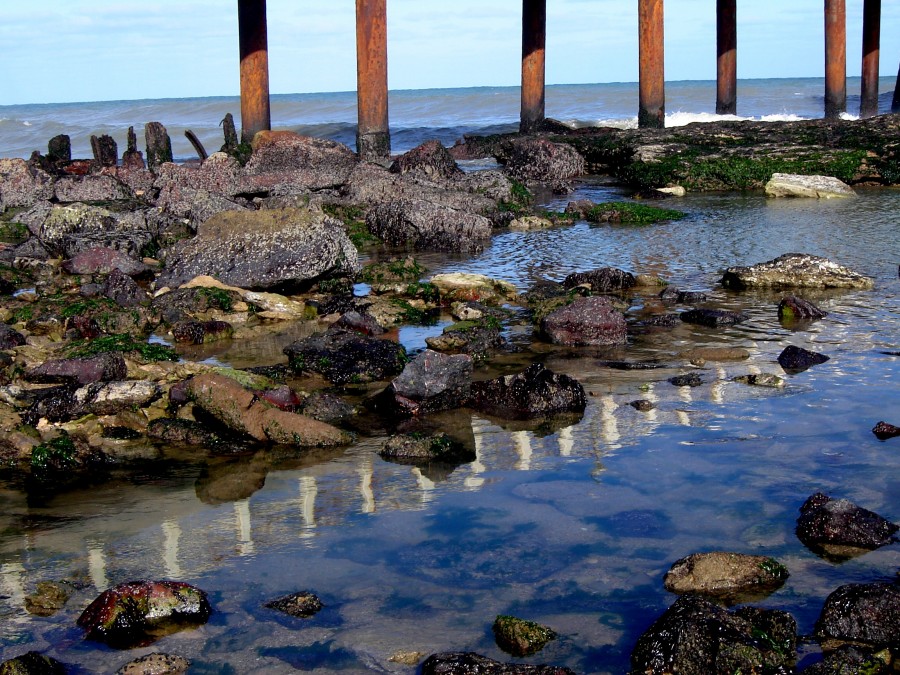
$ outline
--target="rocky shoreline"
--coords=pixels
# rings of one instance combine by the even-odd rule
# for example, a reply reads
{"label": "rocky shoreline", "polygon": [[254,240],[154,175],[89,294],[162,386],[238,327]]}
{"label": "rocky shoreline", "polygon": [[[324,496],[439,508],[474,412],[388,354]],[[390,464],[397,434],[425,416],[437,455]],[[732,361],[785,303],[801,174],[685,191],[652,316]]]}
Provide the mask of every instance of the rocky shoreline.
{"label": "rocky shoreline", "polygon": [[[827,173],[853,184],[898,182],[897,115],[856,122],[717,123],[679,131],[565,130],[551,123],[538,136],[471,139],[449,150],[429,142],[384,165],[362,163],[342,144],[280,132],[262,132],[249,149],[228,144],[195,166],[167,163],[165,130],[154,126],[149,169],[132,142],[123,159],[98,138],[94,160],[69,159],[60,138],[30,160],[0,160],[0,294],[0,456],[4,469],[31,489],[54,490],[157,455],[160,443],[194,447],[199,457],[273,444],[295,451],[350,444],[373,415],[392,432],[380,455],[391,462],[471,462],[471,449],[427,423],[428,414],[465,407],[508,420],[580,417],[588,401],[578,381],[535,362],[520,371],[491,378],[475,375],[475,369],[514,349],[505,336],[512,327],[531,331],[536,343],[584,349],[624,344],[634,325],[626,314],[633,293],[657,298],[663,310],[639,320],[658,329],[686,321],[716,329],[744,321],[742,314],[705,305],[702,293],[685,293],[654,276],[611,268],[583,270],[558,283],[545,280],[522,293],[501,280],[473,275],[432,275],[413,258],[416,251],[477,252],[499,229],[559,226],[579,220],[641,224],[680,217],[680,212],[631,202],[571,203],[563,213],[536,213],[531,207],[535,190],[565,193],[586,173],[606,172],[638,189],[641,198],[667,198],[646,188],[757,189],[776,171]],[[721,598],[772,587],[788,573],[776,560],[743,560],[736,552],[714,562],[680,561],[675,567],[707,570],[659,621],[649,631],[634,649],[633,672],[791,672],[798,637],[789,617],[774,610],[724,610]],[[881,673],[893,667],[898,606],[892,592],[867,587],[835,590],[855,599],[827,602],[816,638],[837,646],[817,673],[864,661]],[[773,287],[785,291],[781,320],[815,321],[825,314],[795,293],[808,288],[870,288],[873,281],[829,260],[799,253],[727,270],[720,283],[730,289]],[[845,501],[814,495],[805,503],[797,535],[811,550],[841,557],[893,543],[896,526]],[[301,322],[307,335],[284,348],[284,360],[239,370],[181,359],[171,346],[147,340],[153,333],[182,346],[245,338]],[[427,660],[422,672],[568,672],[561,669],[481,663],[479,657],[454,655]],[[388,336],[399,326],[425,322],[442,311],[456,320],[416,355]],[[778,357],[785,372],[799,372],[829,357],[794,348]],[[496,156],[504,169],[463,173],[456,158]],[[389,261],[360,264],[360,249],[393,252]],[[780,387],[777,374],[760,374],[746,384]],[[877,437],[890,438],[900,431],[881,421]],[[359,282],[371,291],[355,295]]]}

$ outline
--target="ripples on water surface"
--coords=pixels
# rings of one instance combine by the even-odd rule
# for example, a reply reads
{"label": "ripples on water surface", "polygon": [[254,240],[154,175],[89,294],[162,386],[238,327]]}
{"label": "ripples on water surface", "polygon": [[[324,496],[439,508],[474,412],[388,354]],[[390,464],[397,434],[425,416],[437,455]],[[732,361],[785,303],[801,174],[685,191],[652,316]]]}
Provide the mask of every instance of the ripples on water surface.
{"label": "ripples on water surface", "polygon": [[[690,214],[682,221],[642,228],[577,225],[541,232],[499,234],[481,256],[457,260],[425,259],[432,272],[471,270],[514,281],[523,290],[536,278],[562,279],[568,273],[607,265],[660,274],[685,290],[707,291],[711,305],[747,311],[750,321],[718,332],[684,324],[669,331],[635,332],[628,347],[605,353],[540,347],[547,367],[576,376],[591,394],[583,419],[542,425],[508,424],[459,411],[443,415],[440,422],[477,449],[478,461],[457,467],[416,468],[384,462],[376,454],[382,440],[378,432],[347,449],[294,458],[264,451],[249,457],[211,459],[198,467],[174,450],[168,466],[31,503],[12,486],[4,486],[0,548],[0,632],[4,659],[29,650],[42,651],[92,672],[108,672],[149,651],[168,651],[192,658],[198,673],[414,671],[387,659],[396,651],[470,650],[508,661],[494,644],[489,628],[496,614],[513,614],[549,625],[561,636],[530,661],[564,664],[579,672],[623,673],[636,638],[675,599],[662,589],[662,576],[676,559],[694,552],[721,549],[777,556],[792,572],[787,584],[760,604],[789,610],[809,634],[826,595],[843,582],[894,578],[900,553],[894,545],[838,565],[819,558],[800,545],[793,533],[799,505],[815,490],[850,499],[895,521],[900,520],[899,439],[879,443],[870,430],[879,419],[900,424],[900,358],[883,353],[900,349],[898,286],[900,191],[873,190],[847,201],[774,201],[758,195],[694,195],[674,204]],[[206,627],[164,638],[154,646],[120,653],[83,641],[73,623],[87,602],[108,585],[142,577],[181,579],[208,590],[216,612]],[[783,328],[776,319],[777,293],[726,293],[716,285],[724,266],[764,261],[791,250],[824,255],[876,278],[875,291],[809,294],[830,316],[800,331]],[[788,379],[783,391],[751,388],[730,379],[749,372],[782,372],[774,359],[788,343],[823,352],[832,360]],[[699,369],[704,385],[678,389],[665,380],[687,369],[674,354],[697,345],[746,347],[752,354],[747,362],[708,363]],[[24,612],[22,596],[47,579],[76,579],[85,584],[59,615],[45,620]],[[303,589],[315,590],[327,606],[319,616],[303,621],[279,617],[261,605],[276,596]],[[613,371],[598,365],[601,358],[657,359],[671,366],[649,371]],[[572,196],[600,201],[622,197],[614,188],[597,183]],[[400,332],[412,347],[441,326]],[[656,410],[641,414],[626,404],[639,397],[656,401]],[[649,296],[636,298],[631,314],[660,309]],[[225,352],[216,359],[247,360]]]}

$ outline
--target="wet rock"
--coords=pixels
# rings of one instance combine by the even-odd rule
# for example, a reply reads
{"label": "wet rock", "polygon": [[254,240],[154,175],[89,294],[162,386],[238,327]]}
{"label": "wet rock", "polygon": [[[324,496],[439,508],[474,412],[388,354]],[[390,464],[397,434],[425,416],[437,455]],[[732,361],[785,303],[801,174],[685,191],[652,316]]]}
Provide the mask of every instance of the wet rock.
{"label": "wet rock", "polygon": [[73,395],[73,401],[82,414],[90,413],[98,415],[110,415],[128,409],[144,407],[157,399],[161,396],[161,388],[157,383],[143,380],[132,380],[134,381],[97,382],[89,384],[76,390]]}
{"label": "wet rock", "polygon": [[159,314],[164,322],[170,325],[174,325],[181,321],[191,320],[201,314],[212,311],[217,311],[225,313],[231,312],[236,304],[241,301],[241,296],[237,291],[203,286],[182,288],[162,294],[154,298],[151,303],[151,309]]}
{"label": "wet rock", "polygon": [[80,415],[80,410],[75,403],[74,395],[77,385],[68,384],[44,389],[32,393],[33,400],[30,406],[22,415],[22,421],[31,426],[36,426],[41,418],[46,419],[51,422],[67,421]]}
{"label": "wet rock", "polygon": [[86,275],[99,274],[110,274],[114,269],[130,276],[145,274],[149,268],[145,264],[118,250],[105,247],[99,247],[83,251],[63,263],[63,269],[70,274],[82,274]]}
{"label": "wet rock", "polygon": [[493,624],[492,629],[497,645],[504,651],[514,656],[521,657],[532,655],[541,650],[547,643],[556,638],[556,633],[551,629],[535,622],[529,621],[506,615],[498,615]]}
{"label": "wet rock", "polygon": [[553,344],[570,345],[609,345],[624,344],[628,335],[624,315],[616,309],[611,300],[602,296],[577,298],[569,304],[547,314],[540,322],[541,331]]}
{"label": "wet rock", "polygon": [[74,383],[85,385],[94,382],[122,380],[127,376],[127,367],[124,359],[120,353],[106,352],[92,357],[60,359],[50,360],[25,373],[25,379],[32,382],[45,383]]}
{"label": "wet rock", "polygon": [[509,229],[517,231],[531,231],[548,229],[554,227],[554,223],[549,219],[533,215],[529,215],[516,218],[509,223]]}
{"label": "wet rock", "polygon": [[678,354],[682,358],[691,361],[695,360],[714,361],[736,361],[748,359],[751,353],[746,349],[734,347],[702,347],[691,349]]}
{"label": "wet rock", "polygon": [[252,142],[253,152],[242,173],[241,191],[245,193],[268,192],[274,194],[294,194],[336,188],[346,183],[357,162],[356,154],[345,145],[328,139],[300,135],[287,131],[262,131],[255,135]]}
{"label": "wet rock", "polygon": [[505,376],[491,380],[472,383],[470,406],[478,410],[504,418],[523,419],[569,412],[582,413],[586,406],[586,394],[581,384],[567,375],[555,373],[547,369],[541,364],[533,364],[521,373]]}
{"label": "wet rock", "polygon": [[0,349],[11,349],[15,347],[24,345],[26,342],[26,337],[6,324],[0,323]]}
{"label": "wet rock", "polygon": [[355,331],[364,335],[375,336],[384,334],[385,330],[374,317],[367,313],[353,310],[343,314],[333,325],[338,327]]}
{"label": "wet rock", "polygon": [[668,379],[668,382],[675,386],[684,387],[695,387],[700,386],[704,383],[702,377],[696,373],[688,373],[682,375],[674,376]]}
{"label": "wet rock", "polygon": [[325,392],[314,392],[301,403],[300,411],[308,417],[331,424],[339,424],[350,419],[356,411],[354,407],[336,395]]}
{"label": "wet rock", "polygon": [[198,422],[190,420],[167,418],[157,418],[149,423],[147,430],[147,437],[173,444],[184,445],[191,445],[214,448],[222,443],[222,437]]}
{"label": "wet rock", "polygon": [[851,646],[842,646],[837,649],[826,654],[822,661],[802,670],[802,675],[849,675],[853,674],[880,675],[888,675],[891,658],[890,650],[883,650],[877,653],[870,649]]}
{"label": "wet rock", "polygon": [[697,308],[680,313],[680,317],[683,322],[714,328],[733,325],[740,323],[748,319],[746,314],[724,310]]}
{"label": "wet rock", "polygon": [[86,631],[86,638],[103,642],[116,647],[124,647],[152,643],[157,637],[189,627],[201,625],[207,621],[212,611],[205,592],[186,583],[171,581],[133,581],[116,586],[103,592],[84,610],[77,621],[77,625]]}
{"label": "wet rock", "polygon": [[679,314],[663,314],[649,317],[641,321],[642,326],[660,328],[670,328],[679,324],[680,322]]}
{"label": "wet rock", "polygon": [[785,371],[790,374],[796,374],[804,371],[813,366],[827,362],[831,358],[826,355],[791,345],[784,349],[778,357],[778,362]]}
{"label": "wet rock", "polygon": [[395,414],[413,415],[460,407],[469,399],[473,366],[472,358],[466,355],[446,355],[430,350],[424,351],[406,365],[400,375],[395,378],[385,392],[385,407]]}
{"label": "wet rock", "polygon": [[34,651],[30,651],[22,655],[0,663],[0,674],[5,675],[66,675],[68,669],[63,663]]}
{"label": "wet rock", "polygon": [[733,381],[746,384],[753,386],[776,388],[784,387],[785,383],[784,379],[776,375],[768,373],[759,373],[734,377]]}
{"label": "wet rock", "polygon": [[317,372],[335,384],[361,383],[386,379],[399,374],[407,363],[406,349],[398,343],[365,336],[353,331],[337,328],[305,338],[285,347],[283,351],[288,357],[290,367],[296,372]]}
{"label": "wet rock", "polygon": [[542,664],[502,663],[474,653],[462,652],[443,652],[430,655],[423,663],[421,669],[422,675],[574,675],[574,671],[563,667]]}
{"label": "wet rock", "polygon": [[415,250],[431,250],[474,253],[481,251],[492,232],[492,222],[484,216],[468,211],[458,210],[446,205],[419,199],[400,199],[381,203],[373,207],[366,216],[366,225],[371,233],[390,246],[410,246]]}
{"label": "wet rock", "polygon": [[427,337],[425,341],[429,348],[439,352],[471,355],[474,359],[486,359],[490,351],[502,346],[504,342],[501,332],[501,325],[499,321],[491,316],[480,320],[461,321],[444,328],[442,335]]}
{"label": "wet rock", "polygon": [[800,508],[801,514],[797,521],[796,533],[801,542],[816,553],[820,552],[835,558],[848,557],[867,550],[873,550],[896,541],[894,535],[900,527],[875,513],[860,507],[845,499],[834,499],[821,493],[816,493],[807,499]]}
{"label": "wet rock", "polygon": [[779,173],[773,173],[771,179],[765,184],[765,191],[768,196],[775,197],[801,197],[825,199],[856,196],[855,191],[848,185],[842,181],[833,177],[817,175],[802,175]]}
{"label": "wet rock", "polygon": [[112,300],[121,307],[134,307],[140,305],[148,300],[148,294],[129,276],[124,272],[114,268],[111,273],[107,276],[100,288],[100,294]]}
{"label": "wet rock", "polygon": [[900,587],[893,583],[877,582],[864,584],[856,583],[841,586],[828,596],[815,626],[815,636],[827,646],[845,642],[877,648],[888,647],[897,648],[900,631]]}
{"label": "wet rock", "polygon": [[872,431],[880,441],[895,437],[900,436],[900,427],[888,423],[880,420],[875,426]]}
{"label": "wet rock", "polygon": [[719,551],[693,554],[675,562],[665,576],[664,583],[666,590],[678,594],[694,593],[728,602],[743,601],[745,597],[767,595],[782,585],[789,575],[787,568],[771,557]]}
{"label": "wet rock", "polygon": [[164,252],[166,265],[156,282],[158,286],[179,286],[200,275],[214,276],[223,283],[237,287],[263,290],[309,282],[325,275],[353,275],[359,270],[357,251],[348,238],[341,223],[314,209],[289,208],[246,212],[227,211],[216,214],[200,225],[196,237],[179,242]]}
{"label": "wet rock", "polygon": [[40,169],[30,166],[28,162],[20,158],[2,158],[0,162],[0,212],[15,207],[29,207],[40,201],[49,199],[53,195],[52,179],[47,173]]}
{"label": "wet rock", "polygon": [[390,168],[393,173],[416,175],[430,180],[437,179],[450,179],[459,177],[463,175],[463,171],[457,166],[456,162],[444,146],[438,140],[429,140],[396,158]]}
{"label": "wet rock", "polygon": [[117,671],[117,675],[181,675],[188,672],[190,661],[181,656],[161,653],[152,653],[131,661]]}
{"label": "wet rock", "polygon": [[825,258],[802,253],[788,253],[766,262],[747,267],[730,267],[726,269],[721,281],[724,287],[740,290],[757,287],[780,288],[840,288],[869,289],[873,287],[875,281],[850,269],[837,264]]}
{"label": "wet rock", "polygon": [[490,305],[502,304],[517,297],[516,289],[514,285],[508,282],[491,278],[485,275],[466,273],[448,273],[435,275],[428,281],[438,288],[443,299],[448,302],[456,301],[473,302],[478,302]]}
{"label": "wet rock", "polygon": [[641,412],[648,412],[652,410],[656,407],[652,401],[645,399],[641,399],[632,401],[628,404],[635,409]]}
{"label": "wet rock", "polygon": [[545,139],[521,137],[513,140],[506,161],[506,168],[510,175],[516,179],[525,182],[533,181],[547,183],[556,183],[574,178],[585,173],[585,160],[571,145],[554,143]]}
{"label": "wet rock", "polygon": [[776,610],[765,610],[749,607],[731,612],[697,595],[688,594],[680,597],[638,640],[631,656],[632,672],[648,675],[675,673],[682,675],[709,675],[713,673],[770,673],[791,672],[795,658],[797,638],[795,621],[789,614]]}
{"label": "wet rock", "polygon": [[52,616],[64,607],[71,595],[72,587],[68,584],[46,581],[42,581],[37,583],[35,592],[26,596],[24,604],[27,612],[32,615],[45,617]]}
{"label": "wet rock", "polygon": [[441,433],[428,436],[416,435],[404,435],[392,436],[385,441],[379,453],[382,458],[390,461],[415,464],[421,462],[430,462],[434,461],[452,463],[460,463],[473,461],[477,458],[474,451],[466,448],[460,443]]}
{"label": "wet rock", "polygon": [[570,274],[563,280],[563,286],[568,289],[583,285],[589,285],[593,293],[601,294],[626,290],[636,286],[636,280],[634,275],[619,269],[606,267],[584,272],[578,272]]}
{"label": "wet rock", "polygon": [[307,618],[312,616],[319,612],[324,606],[320,599],[313,593],[309,591],[303,591],[287,595],[265,603],[266,607],[289,615],[298,618]]}
{"label": "wet rock", "polygon": [[664,364],[654,361],[647,361],[643,362],[635,361],[598,361],[596,365],[616,370],[630,371],[643,370],[653,370],[667,367]]}
{"label": "wet rock", "polygon": [[232,325],[224,321],[180,321],[174,325],[171,331],[174,339],[177,343],[197,345],[204,344],[231,338],[234,332]]}
{"label": "wet rock", "polygon": [[254,390],[254,393],[262,400],[282,410],[294,412],[303,404],[303,399],[292,389],[286,385],[281,385],[272,388],[259,390]]}
{"label": "wet rock", "polygon": [[786,296],[780,302],[778,306],[778,317],[782,322],[809,321],[817,320],[827,316],[827,312],[820,309],[812,303],[795,296]]}
{"label": "wet rock", "polygon": [[[150,245],[154,243],[155,237],[148,229],[144,217],[140,212],[128,214],[121,214],[119,226],[127,229],[123,231],[101,231],[68,233],[63,235],[60,250],[63,256],[71,259],[96,249],[107,249],[118,252],[134,260],[142,256],[145,249]],[[149,267],[144,267],[135,276],[149,272]],[[100,259],[98,265],[107,265],[104,261]],[[79,260],[79,264],[89,264],[89,259],[86,263]],[[129,265],[136,264],[132,261]]]}

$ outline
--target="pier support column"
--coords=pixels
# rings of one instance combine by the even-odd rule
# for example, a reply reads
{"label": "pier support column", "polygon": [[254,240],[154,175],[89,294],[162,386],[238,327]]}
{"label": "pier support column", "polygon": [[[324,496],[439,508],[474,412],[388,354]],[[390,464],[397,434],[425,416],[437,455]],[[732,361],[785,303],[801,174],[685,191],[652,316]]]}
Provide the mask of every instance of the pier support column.
{"label": "pier support column", "polygon": [[356,0],[357,72],[358,122],[357,139],[357,151],[360,158],[367,160],[387,159],[390,155],[390,145],[388,107],[387,53],[387,25],[386,0]]}
{"label": "pier support column", "polygon": [[545,118],[545,54],[546,32],[546,0],[523,0],[522,19],[522,67],[520,133],[529,133],[538,129]]}
{"label": "pier support column", "polygon": [[893,94],[891,110],[892,113],[900,113],[900,66],[898,66],[898,70],[897,79],[895,85],[895,89]]}
{"label": "pier support column", "polygon": [[737,47],[736,28],[736,0],[717,0],[717,88],[716,113],[723,115],[736,115],[736,51]]}
{"label": "pier support column", "polygon": [[825,119],[836,119],[846,110],[846,0],[825,0]]}
{"label": "pier support column", "polygon": [[879,59],[880,47],[881,0],[864,0],[863,21],[861,94],[860,113],[861,118],[870,117],[878,114]]}
{"label": "pier support column", "polygon": [[267,35],[266,0],[238,0],[241,108],[241,141],[249,143],[258,131],[271,129]]}
{"label": "pier support column", "polygon": [[652,128],[663,128],[665,123],[664,60],[664,13],[663,0],[639,0],[639,100],[638,123],[639,127]]}

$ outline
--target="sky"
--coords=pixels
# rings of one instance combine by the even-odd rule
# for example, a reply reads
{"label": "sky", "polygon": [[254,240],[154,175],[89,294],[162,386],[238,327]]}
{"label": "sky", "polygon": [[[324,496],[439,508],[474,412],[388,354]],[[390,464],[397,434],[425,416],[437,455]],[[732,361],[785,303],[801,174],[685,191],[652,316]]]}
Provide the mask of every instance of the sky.
{"label": "sky", "polygon": [[[3,0],[0,10],[0,105],[203,96],[229,96],[239,94],[237,6],[236,0]],[[387,0],[389,89],[519,85],[521,74],[521,0]],[[270,82],[271,94],[356,90],[355,5],[352,0],[267,0]],[[547,0],[546,83],[555,84],[636,81],[638,77],[637,0]],[[737,0],[738,78],[822,77],[824,73],[823,0]],[[715,0],[665,0],[665,80],[715,79]],[[900,2],[882,2],[880,75],[895,78],[900,60]],[[862,0],[847,0],[847,76],[861,74]]]}

